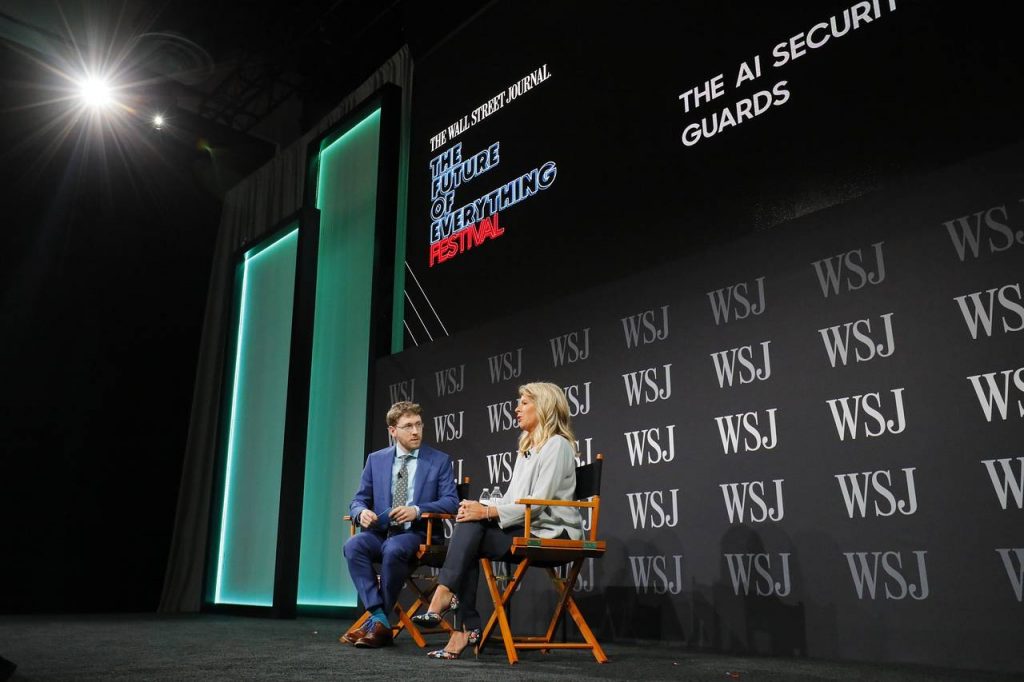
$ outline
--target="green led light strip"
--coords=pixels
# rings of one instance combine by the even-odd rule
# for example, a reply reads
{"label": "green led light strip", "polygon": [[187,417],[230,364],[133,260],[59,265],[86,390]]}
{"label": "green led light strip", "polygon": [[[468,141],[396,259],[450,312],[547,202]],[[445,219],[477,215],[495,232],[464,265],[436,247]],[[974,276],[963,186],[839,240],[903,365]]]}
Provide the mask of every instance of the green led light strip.
{"label": "green led light strip", "polygon": [[316,207],[321,209],[307,439],[297,603],[310,606],[355,606],[357,598],[342,556],[341,542],[347,535],[342,517],[357,486],[363,463],[366,422],[370,330],[381,113],[379,108],[338,136],[324,138],[316,168]]}
{"label": "green led light strip", "polygon": [[[273,603],[273,561],[276,550],[276,532],[283,446],[284,414],[298,227],[278,238],[246,252],[243,263],[229,423],[214,602],[267,607]],[[266,500],[266,506],[255,510],[247,502],[247,496]],[[236,505],[246,508],[241,517],[231,513]],[[240,447],[240,438],[248,438],[248,447]],[[264,295],[259,297],[253,290],[261,287]],[[272,537],[266,537],[266,529],[274,529]]]}

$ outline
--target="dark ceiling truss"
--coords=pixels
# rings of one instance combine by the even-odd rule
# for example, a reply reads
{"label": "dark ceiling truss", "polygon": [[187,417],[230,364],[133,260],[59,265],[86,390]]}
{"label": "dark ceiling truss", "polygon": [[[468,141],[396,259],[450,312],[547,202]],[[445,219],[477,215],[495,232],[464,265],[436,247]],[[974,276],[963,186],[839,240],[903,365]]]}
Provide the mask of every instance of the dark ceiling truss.
{"label": "dark ceiling truss", "polygon": [[208,95],[200,103],[198,113],[202,117],[242,132],[248,132],[296,92],[302,86],[302,79],[293,73],[289,73],[273,63],[242,63]]}
{"label": "dark ceiling truss", "polygon": [[345,50],[350,50],[381,20],[390,15],[404,0],[394,0],[386,4],[373,0],[331,0],[327,2],[308,2],[289,7],[287,15],[264,15],[267,48],[247,51],[228,75],[202,99],[197,110],[200,116],[242,132],[248,132],[292,96],[308,86],[310,69],[317,70],[312,61],[321,63],[321,70],[336,57],[344,64]]}

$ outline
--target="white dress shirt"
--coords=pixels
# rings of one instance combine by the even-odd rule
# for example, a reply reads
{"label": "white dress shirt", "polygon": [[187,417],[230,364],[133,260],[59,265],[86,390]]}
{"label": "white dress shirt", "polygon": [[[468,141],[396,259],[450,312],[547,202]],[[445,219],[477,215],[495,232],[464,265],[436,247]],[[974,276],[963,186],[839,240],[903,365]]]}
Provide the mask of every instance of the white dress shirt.
{"label": "white dress shirt", "polygon": [[[407,495],[406,506],[412,506],[415,510],[417,519],[419,519],[421,512],[420,507],[415,504],[415,477],[417,469],[419,449],[414,450],[410,452],[405,450],[401,445],[395,442],[396,454],[392,468],[392,500],[394,495],[394,491],[398,481],[398,475],[401,468],[402,458],[407,456],[409,459],[406,465],[407,481]],[[405,529],[411,528],[411,522],[407,522],[401,525]]]}

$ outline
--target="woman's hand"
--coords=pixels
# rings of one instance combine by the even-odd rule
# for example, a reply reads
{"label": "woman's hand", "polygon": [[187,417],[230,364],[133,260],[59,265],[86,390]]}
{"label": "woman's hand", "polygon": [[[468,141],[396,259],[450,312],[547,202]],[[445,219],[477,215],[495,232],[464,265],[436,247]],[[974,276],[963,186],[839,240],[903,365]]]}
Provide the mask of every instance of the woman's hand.
{"label": "woman's hand", "polygon": [[491,512],[489,507],[484,505],[479,502],[470,500],[463,500],[460,504],[456,517],[456,522],[460,522],[477,521],[495,517],[495,512]]}

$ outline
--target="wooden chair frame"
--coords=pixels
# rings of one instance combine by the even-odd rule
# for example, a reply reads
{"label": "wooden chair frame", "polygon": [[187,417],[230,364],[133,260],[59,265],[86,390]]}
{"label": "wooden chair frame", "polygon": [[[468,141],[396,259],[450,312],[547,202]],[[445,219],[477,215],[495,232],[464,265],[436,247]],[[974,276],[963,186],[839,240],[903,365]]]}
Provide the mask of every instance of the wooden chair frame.
{"label": "wooden chair frame", "polygon": [[[405,586],[416,596],[410,606],[404,608],[400,602],[395,604],[394,611],[398,618],[398,624],[392,627],[393,637],[397,637],[403,630],[407,631],[419,648],[426,648],[426,641],[422,635],[449,633],[454,630],[449,623],[443,620],[438,628],[422,629],[410,620],[421,608],[429,605],[433,593],[437,587],[436,577],[427,578],[415,575],[415,571],[424,566],[439,568],[443,564],[447,550],[442,538],[442,543],[433,542],[437,534],[434,528],[434,523],[442,524],[444,520],[455,520],[455,514],[433,513],[422,513],[420,518],[426,520],[426,532],[425,543],[419,546],[409,574],[405,580]],[[463,482],[457,486],[459,499],[465,499],[468,494],[470,477],[463,477]],[[350,537],[359,531],[358,521],[348,514],[343,519],[351,522]],[[349,629],[362,626],[370,617],[370,613],[366,610],[353,624]],[[417,580],[427,581],[431,583],[425,587],[419,584]]]}
{"label": "wooden chair frame", "polygon": [[[514,537],[511,552],[513,556],[522,558],[503,590],[499,588],[490,559],[481,558],[481,565],[495,609],[483,630],[476,652],[481,652],[497,627],[501,632],[509,664],[518,663],[518,650],[589,649],[599,664],[609,660],[586,621],[571,592],[586,558],[603,556],[607,547],[605,541],[597,539],[600,504],[600,472],[603,456],[597,453],[595,463],[587,466],[597,466],[595,492],[588,500],[517,499],[514,503],[526,505],[523,537]],[[558,601],[545,633],[541,635],[513,635],[507,610],[513,595],[530,567],[544,568],[558,594]],[[565,506],[592,510],[591,528],[588,536],[584,540],[544,539],[530,536],[532,510],[533,506]],[[569,614],[583,637],[584,642],[554,642],[555,632],[564,612]],[[554,569],[565,564],[572,564],[566,578],[560,578]]]}

